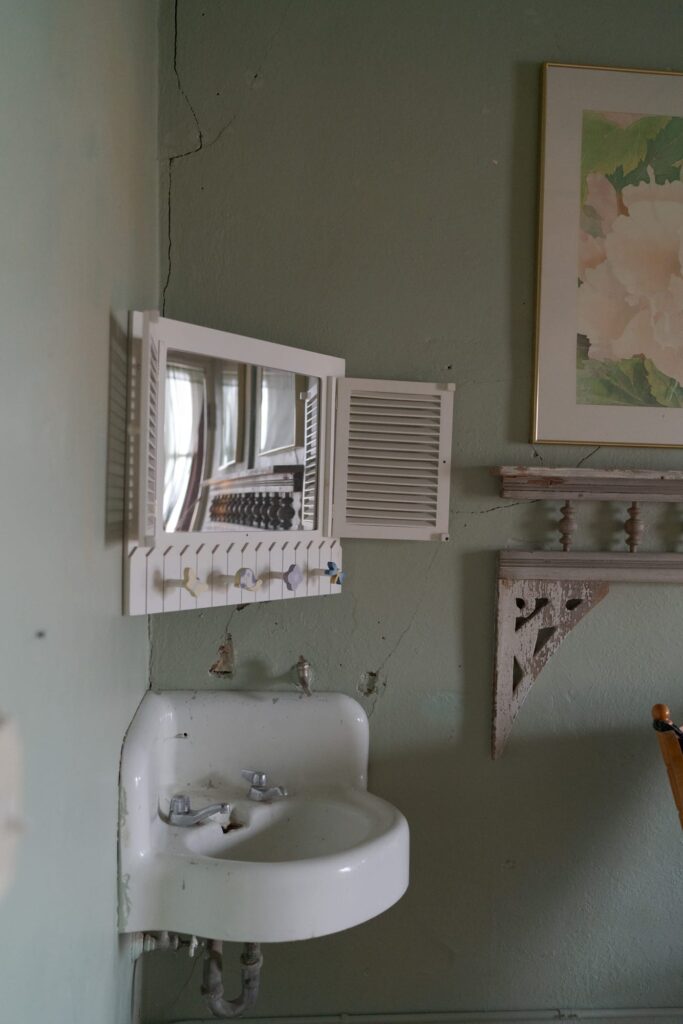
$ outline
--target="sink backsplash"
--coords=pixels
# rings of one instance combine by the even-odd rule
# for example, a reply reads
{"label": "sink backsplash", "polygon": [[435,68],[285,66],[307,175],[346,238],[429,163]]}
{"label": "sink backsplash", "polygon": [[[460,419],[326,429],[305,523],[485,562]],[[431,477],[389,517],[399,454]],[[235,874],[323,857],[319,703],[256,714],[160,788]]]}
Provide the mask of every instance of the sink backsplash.
{"label": "sink backsplash", "polygon": [[[129,803],[137,788],[146,786],[150,806],[172,789],[185,788],[195,793],[242,794],[248,788],[240,773],[243,768],[266,771],[273,783],[285,785],[292,794],[303,787],[335,784],[365,786],[367,782],[368,720],[357,702],[342,694],[315,694],[309,697],[299,693],[178,690],[149,694],[130,728],[122,777]],[[230,740],[224,735],[226,720],[231,721]]]}

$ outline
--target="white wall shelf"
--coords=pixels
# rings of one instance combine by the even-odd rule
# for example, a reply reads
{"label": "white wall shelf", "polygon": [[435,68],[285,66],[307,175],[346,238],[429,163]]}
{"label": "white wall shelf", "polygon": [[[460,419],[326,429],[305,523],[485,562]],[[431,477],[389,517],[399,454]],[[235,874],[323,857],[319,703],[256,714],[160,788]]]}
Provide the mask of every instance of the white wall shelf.
{"label": "white wall shelf", "polygon": [[[683,552],[640,552],[644,531],[641,503],[683,502],[683,472],[670,472],[521,467],[504,466],[493,471],[501,480],[500,496],[517,500],[563,502],[557,528],[561,550],[506,550],[499,552],[497,577],[496,654],[492,732],[492,757],[500,757],[510,734],[514,720],[540,672],[574,626],[606,596],[612,583],[683,583]],[[577,504],[583,501],[621,503],[626,505],[623,529],[625,550],[572,551],[577,524]]]}

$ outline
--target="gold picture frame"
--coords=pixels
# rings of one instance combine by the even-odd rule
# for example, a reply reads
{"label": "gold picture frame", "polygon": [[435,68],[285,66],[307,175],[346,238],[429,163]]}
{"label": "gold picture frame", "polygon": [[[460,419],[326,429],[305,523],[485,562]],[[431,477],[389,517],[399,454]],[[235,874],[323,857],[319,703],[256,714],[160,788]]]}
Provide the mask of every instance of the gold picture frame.
{"label": "gold picture frame", "polygon": [[683,104],[683,72],[547,63],[543,65],[542,130],[534,391],[532,442],[537,443],[683,447]]}

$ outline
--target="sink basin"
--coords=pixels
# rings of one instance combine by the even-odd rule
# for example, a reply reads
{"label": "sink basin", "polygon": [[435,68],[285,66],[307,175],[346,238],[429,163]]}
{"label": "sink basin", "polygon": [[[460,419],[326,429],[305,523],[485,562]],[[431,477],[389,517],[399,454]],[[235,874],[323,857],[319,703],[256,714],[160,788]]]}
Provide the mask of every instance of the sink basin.
{"label": "sink basin", "polygon": [[[187,850],[206,856],[247,862],[276,864],[292,861],[319,860],[350,851],[381,838],[395,823],[397,811],[366,792],[341,790],[300,796],[267,804],[241,800],[234,805],[233,817],[238,824],[226,834],[219,824],[207,824],[200,828],[177,830],[176,838]],[[308,864],[306,870],[314,870],[316,865]]]}
{"label": "sink basin", "polygon": [[[409,834],[405,818],[394,806],[367,791],[368,722],[363,709],[343,694],[252,693],[178,691],[146,694],[127,735],[123,750],[121,776],[119,930],[124,931],[172,931],[231,941],[286,941],[320,936],[357,925],[387,909],[401,897],[408,884]],[[170,796],[177,792],[190,794],[193,809],[216,801],[230,803],[230,814],[185,829],[166,824]],[[239,776],[244,767],[267,771],[270,784],[287,786],[288,797],[270,802],[247,800],[248,785]]]}

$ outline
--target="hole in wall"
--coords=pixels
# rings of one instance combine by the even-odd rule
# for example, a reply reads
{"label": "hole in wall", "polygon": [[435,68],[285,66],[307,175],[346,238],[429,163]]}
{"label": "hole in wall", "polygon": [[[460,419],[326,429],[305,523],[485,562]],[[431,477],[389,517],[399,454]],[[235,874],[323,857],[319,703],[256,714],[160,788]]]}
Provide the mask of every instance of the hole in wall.
{"label": "hole in wall", "polygon": [[366,697],[376,696],[379,689],[379,672],[368,670],[361,675],[361,680],[357,688],[359,693]]}

